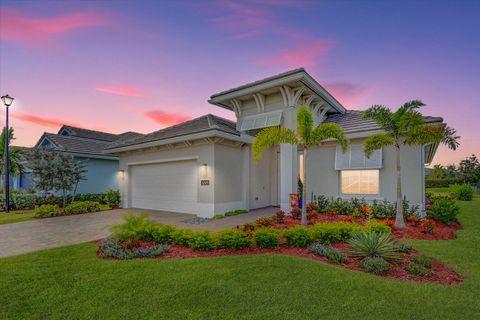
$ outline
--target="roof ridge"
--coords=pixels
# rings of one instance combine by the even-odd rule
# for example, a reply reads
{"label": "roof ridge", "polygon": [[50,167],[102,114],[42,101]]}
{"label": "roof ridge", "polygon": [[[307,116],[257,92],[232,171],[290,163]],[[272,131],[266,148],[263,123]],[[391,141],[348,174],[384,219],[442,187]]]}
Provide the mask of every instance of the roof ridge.
{"label": "roof ridge", "polygon": [[167,129],[178,127],[178,126],[193,122],[194,121],[196,121],[207,116],[208,115],[204,115],[202,116],[185,121],[177,124],[160,129],[143,135],[145,136],[149,136],[151,135]]}
{"label": "roof ridge", "polygon": [[112,142],[110,142],[105,140],[102,140],[90,138],[81,137],[73,135],[62,135],[50,133],[45,132],[44,134],[46,135],[50,135],[55,137],[59,137],[62,139],[73,139],[87,141],[91,142],[107,144]]}

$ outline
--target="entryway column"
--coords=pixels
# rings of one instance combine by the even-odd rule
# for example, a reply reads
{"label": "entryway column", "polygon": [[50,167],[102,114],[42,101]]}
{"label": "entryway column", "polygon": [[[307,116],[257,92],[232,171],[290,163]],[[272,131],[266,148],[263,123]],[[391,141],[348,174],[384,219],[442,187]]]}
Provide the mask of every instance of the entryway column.
{"label": "entryway column", "polygon": [[290,193],[297,193],[298,175],[298,166],[297,145],[281,144],[280,148],[280,205],[281,209],[286,213],[290,212]]}

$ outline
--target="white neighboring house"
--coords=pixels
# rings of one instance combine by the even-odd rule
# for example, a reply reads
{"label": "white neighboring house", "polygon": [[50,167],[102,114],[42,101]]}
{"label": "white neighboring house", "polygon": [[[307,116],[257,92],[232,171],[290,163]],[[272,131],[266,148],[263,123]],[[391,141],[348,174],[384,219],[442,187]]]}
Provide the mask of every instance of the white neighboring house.
{"label": "white neighboring house", "polygon": [[[138,208],[197,214],[205,218],[234,209],[253,209],[271,206],[280,206],[282,210],[289,211],[289,195],[297,192],[298,179],[303,177],[303,169],[299,168],[302,146],[282,145],[267,150],[259,165],[254,162],[251,151],[251,144],[256,133],[262,128],[279,125],[295,129],[298,106],[305,104],[311,108],[317,125],[321,123],[336,123],[343,127],[351,144],[348,152],[342,153],[334,140],[309,150],[307,197],[307,202],[312,200],[312,195],[325,195],[330,197],[396,200],[395,159],[393,149],[387,148],[377,151],[369,160],[363,155],[362,143],[365,138],[381,131],[372,120],[363,120],[362,111],[346,110],[339,102],[302,68],[301,68],[212,95],[209,103],[235,112],[237,123],[210,114],[142,136],[109,146],[106,151],[119,157],[121,182],[120,187],[124,208]],[[404,193],[411,204],[417,204],[424,208],[424,166],[431,161],[438,145],[419,146],[401,148],[402,181]],[[426,122],[442,124],[442,118],[426,117]]]}

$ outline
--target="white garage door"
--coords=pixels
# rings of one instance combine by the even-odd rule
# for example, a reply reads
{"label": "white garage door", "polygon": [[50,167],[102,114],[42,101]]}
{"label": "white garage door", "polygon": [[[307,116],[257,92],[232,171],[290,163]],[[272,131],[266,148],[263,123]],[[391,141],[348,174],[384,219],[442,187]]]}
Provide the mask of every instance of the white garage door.
{"label": "white garage door", "polygon": [[182,161],[178,162],[171,162],[143,165],[136,165],[131,167],[131,186],[132,208],[138,208],[189,213],[196,213],[195,209],[197,202],[197,168],[196,161]]}

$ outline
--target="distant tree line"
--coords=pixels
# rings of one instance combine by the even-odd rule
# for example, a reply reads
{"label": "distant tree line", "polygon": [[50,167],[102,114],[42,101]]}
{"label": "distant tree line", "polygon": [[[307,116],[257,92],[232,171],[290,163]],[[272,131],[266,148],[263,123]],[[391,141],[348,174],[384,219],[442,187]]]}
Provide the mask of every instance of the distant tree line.
{"label": "distant tree line", "polygon": [[476,155],[472,153],[472,155],[463,160],[462,159],[458,165],[453,164],[445,166],[437,164],[432,168],[430,169],[426,178],[426,187],[447,187],[452,184],[459,183],[466,183],[474,185],[480,184],[480,162]]}

